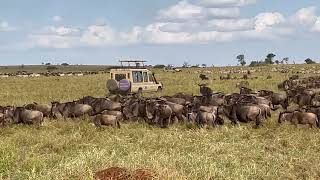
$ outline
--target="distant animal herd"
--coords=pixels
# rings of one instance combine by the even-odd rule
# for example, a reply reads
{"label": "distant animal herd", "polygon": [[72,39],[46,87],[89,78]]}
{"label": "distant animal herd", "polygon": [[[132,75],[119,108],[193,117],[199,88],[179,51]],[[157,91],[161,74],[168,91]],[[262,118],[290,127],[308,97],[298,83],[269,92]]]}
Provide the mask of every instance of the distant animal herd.
{"label": "distant animal herd", "polygon": [[43,122],[45,117],[49,119],[89,119],[81,117],[88,117],[97,127],[108,126],[120,127],[122,122],[138,121],[142,121],[151,125],[163,128],[167,128],[174,124],[185,124],[200,128],[221,126],[225,124],[225,120],[229,120],[233,124],[254,122],[258,128],[264,121],[269,119],[274,111],[281,109],[278,119],[279,123],[289,122],[295,125],[301,124],[305,124],[311,127],[319,127],[320,109],[320,77],[300,78],[296,74],[277,86],[286,93],[277,93],[267,90],[253,90],[248,87],[249,83],[237,84],[240,90],[239,93],[226,94],[221,92],[215,92],[204,84],[199,84],[200,96],[190,94],[178,93],[172,96],[164,96],[156,98],[147,98],[140,94],[131,93],[125,96],[114,94],[104,98],[98,98],[89,96],[70,102],[52,102],[51,105],[44,105],[36,103],[32,103],[21,107],[8,106],[0,107],[0,121],[2,125],[15,124],[36,124],[40,126]]}
{"label": "distant animal herd", "polygon": [[45,77],[49,77],[54,76],[59,77],[63,77],[68,76],[66,77],[75,76],[80,76],[95,75],[101,73],[106,73],[106,71],[86,71],[68,72],[44,72],[36,73],[24,71],[16,71],[18,72],[10,73],[0,73],[0,78],[7,78],[11,77],[24,78],[28,78]]}

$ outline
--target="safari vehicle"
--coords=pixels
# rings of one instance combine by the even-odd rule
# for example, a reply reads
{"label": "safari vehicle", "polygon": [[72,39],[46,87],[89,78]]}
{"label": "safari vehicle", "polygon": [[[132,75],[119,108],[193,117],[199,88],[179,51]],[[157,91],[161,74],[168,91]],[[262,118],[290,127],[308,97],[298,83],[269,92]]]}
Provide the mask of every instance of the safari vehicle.
{"label": "safari vehicle", "polygon": [[[113,68],[110,70],[110,78],[107,82],[107,88],[111,94],[124,94],[132,92],[136,93],[137,92],[157,92],[162,91],[163,86],[162,83],[158,82],[155,77],[153,73],[144,66],[145,61],[135,61],[129,60],[131,61],[120,61],[121,65],[121,67]],[[128,63],[128,66],[123,66],[123,63]]]}

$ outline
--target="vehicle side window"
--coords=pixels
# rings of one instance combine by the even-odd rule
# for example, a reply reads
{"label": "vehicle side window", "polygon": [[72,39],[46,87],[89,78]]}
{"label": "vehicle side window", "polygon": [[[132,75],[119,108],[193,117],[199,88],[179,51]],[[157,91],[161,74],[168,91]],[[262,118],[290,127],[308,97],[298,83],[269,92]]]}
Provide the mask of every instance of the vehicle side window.
{"label": "vehicle side window", "polygon": [[139,83],[143,82],[143,76],[141,71],[134,71],[132,72],[133,76],[133,82],[135,83]]}
{"label": "vehicle side window", "polygon": [[127,79],[130,79],[130,73],[127,74]]}
{"label": "vehicle side window", "polygon": [[143,74],[144,82],[148,82],[148,73],[147,72],[143,72]]}
{"label": "vehicle side window", "polygon": [[115,80],[119,82],[120,81],[124,79],[126,79],[126,74],[115,74]]}
{"label": "vehicle side window", "polygon": [[113,79],[113,73],[111,73],[111,79]]}
{"label": "vehicle side window", "polygon": [[154,82],[154,79],[152,74],[149,74],[149,80],[150,82]]}

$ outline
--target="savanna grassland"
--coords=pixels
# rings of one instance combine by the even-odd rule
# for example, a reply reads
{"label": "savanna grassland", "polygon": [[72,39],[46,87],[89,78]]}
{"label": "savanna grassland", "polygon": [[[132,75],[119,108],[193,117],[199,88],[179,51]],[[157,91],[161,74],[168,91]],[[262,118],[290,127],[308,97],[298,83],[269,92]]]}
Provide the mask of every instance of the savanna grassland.
{"label": "savanna grassland", "polygon": [[[225,126],[214,129],[190,129],[183,125],[179,125],[164,129],[153,127],[143,123],[134,123],[122,124],[121,129],[107,128],[100,130],[91,124],[89,119],[67,120],[52,120],[46,119],[43,127],[39,128],[32,126],[17,125],[6,127],[0,129],[0,179],[93,179],[94,172],[113,166],[119,166],[131,169],[144,168],[153,169],[158,175],[158,179],[304,179],[320,179],[320,130],[302,126],[296,127],[289,125],[277,125],[278,112],[274,112],[273,117],[258,129],[253,128],[253,124],[243,124],[239,127],[234,127],[227,121]],[[45,77],[24,79],[20,78],[12,78],[0,79],[0,105],[23,105],[27,103],[36,102],[48,104],[52,101],[57,100],[62,102],[75,100],[87,95],[102,97],[106,95],[105,84],[107,77],[106,73],[92,76],[74,77]],[[165,84],[162,95],[171,95],[180,92],[199,94],[197,83],[201,83],[196,72],[204,69],[187,69],[180,73],[166,73],[160,70],[156,70],[157,79]],[[252,89],[267,89],[278,91],[277,84],[286,79],[291,75],[271,71],[271,67],[262,68],[262,72],[252,73],[251,77],[258,77],[248,80]],[[235,84],[243,80],[234,80],[220,81],[218,72],[222,69],[214,68],[209,76],[208,86],[216,91],[231,92],[238,92]],[[268,75],[272,75],[272,79],[266,79]],[[240,73],[233,76],[241,77]]]}

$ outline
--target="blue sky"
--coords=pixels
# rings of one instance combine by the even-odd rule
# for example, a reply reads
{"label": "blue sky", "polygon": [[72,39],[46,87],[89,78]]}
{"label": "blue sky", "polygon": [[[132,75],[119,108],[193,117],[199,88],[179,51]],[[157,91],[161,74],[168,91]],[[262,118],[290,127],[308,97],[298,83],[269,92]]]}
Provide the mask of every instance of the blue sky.
{"label": "blue sky", "polygon": [[319,45],[320,33],[320,0],[314,0],[179,0],[159,0],[155,1],[145,0],[126,1],[122,0],[57,0],[53,1],[45,0],[31,0],[27,1],[15,0],[0,0],[0,65],[17,64],[40,64],[44,62],[82,64],[116,64],[117,60],[130,58],[147,60],[152,64],[174,64],[179,65],[186,61],[192,64],[237,65],[235,57],[240,54],[244,54],[247,61],[263,59],[269,52],[275,53],[278,60],[287,57],[296,62],[303,62],[304,59],[309,58],[320,61],[320,49]]}

